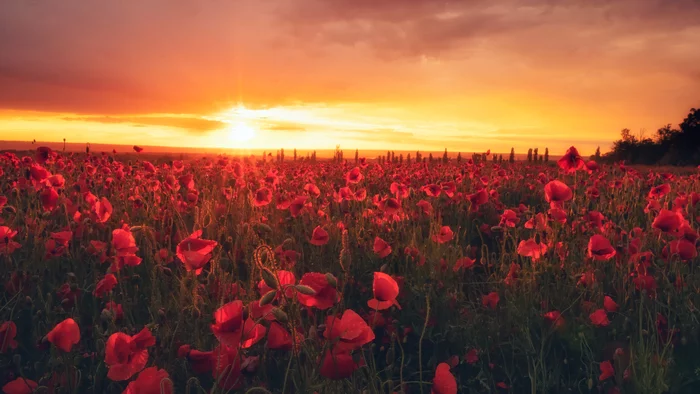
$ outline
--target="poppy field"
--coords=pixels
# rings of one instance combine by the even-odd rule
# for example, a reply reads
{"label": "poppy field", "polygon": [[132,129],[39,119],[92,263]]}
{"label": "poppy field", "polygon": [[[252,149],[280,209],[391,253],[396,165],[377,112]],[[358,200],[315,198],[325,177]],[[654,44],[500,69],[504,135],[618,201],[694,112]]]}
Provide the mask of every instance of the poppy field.
{"label": "poppy field", "polygon": [[386,163],[364,160],[268,160],[222,156],[186,159],[152,158],[136,146],[133,155],[57,152],[42,147],[25,155],[6,152],[0,155],[0,384],[6,394],[34,393],[411,393],[700,393],[700,274],[697,270],[700,217],[700,173],[697,169],[641,168],[584,161],[573,146],[557,163],[495,162],[480,159]]}

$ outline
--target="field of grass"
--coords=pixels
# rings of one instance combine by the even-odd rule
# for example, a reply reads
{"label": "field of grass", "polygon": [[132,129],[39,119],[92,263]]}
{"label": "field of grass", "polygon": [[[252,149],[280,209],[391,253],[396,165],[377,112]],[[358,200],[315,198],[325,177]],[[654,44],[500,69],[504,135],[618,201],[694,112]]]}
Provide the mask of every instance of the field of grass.
{"label": "field of grass", "polygon": [[384,164],[362,161],[266,162],[218,156],[180,161],[121,155],[59,153],[40,148],[32,156],[0,155],[0,386],[5,393],[424,393],[700,393],[700,280],[697,237],[700,224],[700,175],[697,169],[630,168],[584,162],[573,149],[556,164],[455,162]]}

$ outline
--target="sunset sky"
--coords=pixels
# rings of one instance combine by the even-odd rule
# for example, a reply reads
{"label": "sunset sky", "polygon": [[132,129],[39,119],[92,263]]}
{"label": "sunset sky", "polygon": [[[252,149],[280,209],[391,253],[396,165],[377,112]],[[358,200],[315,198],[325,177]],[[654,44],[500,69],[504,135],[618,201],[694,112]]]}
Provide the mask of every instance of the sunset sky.
{"label": "sunset sky", "polygon": [[692,106],[700,106],[700,1],[694,0],[489,0],[457,1],[415,0],[141,0],[137,1],[5,0],[0,2],[0,140],[33,140],[201,147],[333,149],[337,143],[346,149],[505,151],[547,146],[554,155],[575,144],[586,155],[600,145],[605,152],[624,127],[650,135],[666,123],[679,124]]}

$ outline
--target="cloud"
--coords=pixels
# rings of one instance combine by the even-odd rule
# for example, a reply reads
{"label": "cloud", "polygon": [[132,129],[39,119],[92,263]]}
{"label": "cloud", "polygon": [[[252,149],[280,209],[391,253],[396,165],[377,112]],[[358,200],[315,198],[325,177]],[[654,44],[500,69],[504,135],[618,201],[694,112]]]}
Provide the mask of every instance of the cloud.
{"label": "cloud", "polygon": [[207,133],[213,131],[222,129],[228,126],[228,123],[215,120],[210,120],[196,117],[176,116],[71,116],[67,117],[63,117],[62,120],[88,122],[94,122],[110,124],[121,123],[128,123],[135,127],[154,126],[161,126],[179,128],[195,133]]}

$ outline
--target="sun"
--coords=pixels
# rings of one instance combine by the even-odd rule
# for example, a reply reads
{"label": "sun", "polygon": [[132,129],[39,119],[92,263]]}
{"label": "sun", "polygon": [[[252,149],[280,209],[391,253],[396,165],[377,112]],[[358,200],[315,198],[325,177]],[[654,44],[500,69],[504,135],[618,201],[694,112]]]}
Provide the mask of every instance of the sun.
{"label": "sun", "polygon": [[230,140],[237,142],[246,142],[256,137],[256,133],[255,129],[248,124],[242,121],[237,122],[232,124],[228,128],[228,135]]}

